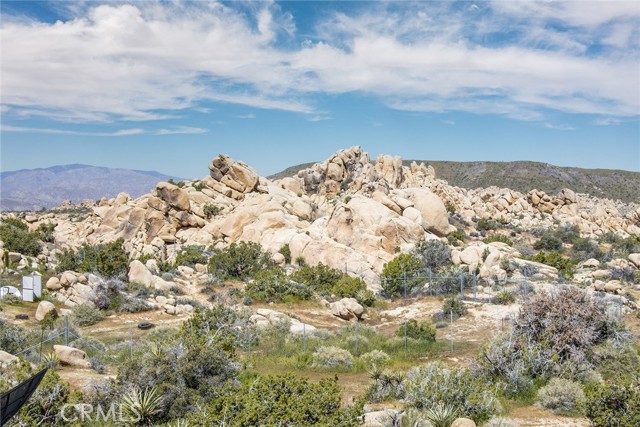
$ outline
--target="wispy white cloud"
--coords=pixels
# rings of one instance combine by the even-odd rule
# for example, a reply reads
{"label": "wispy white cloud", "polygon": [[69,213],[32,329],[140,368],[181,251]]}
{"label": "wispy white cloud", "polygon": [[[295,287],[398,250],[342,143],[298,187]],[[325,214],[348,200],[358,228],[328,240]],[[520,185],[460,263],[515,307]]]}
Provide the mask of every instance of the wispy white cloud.
{"label": "wispy white cloud", "polygon": [[155,135],[163,135],[184,134],[200,134],[207,133],[209,130],[205,128],[193,127],[180,126],[170,129],[160,129],[152,133]]}
{"label": "wispy white cloud", "polygon": [[548,129],[564,131],[571,131],[576,129],[575,127],[567,124],[544,123],[544,127]]}
{"label": "wispy white cloud", "polygon": [[623,123],[623,120],[617,118],[607,117],[603,117],[605,118],[600,118],[595,120],[594,123],[597,125],[602,126],[606,126],[619,125]]}
{"label": "wispy white cloud", "polygon": [[112,132],[103,132],[81,131],[68,130],[52,128],[44,128],[26,127],[14,126],[2,124],[0,127],[1,132],[33,133],[46,134],[70,135],[85,136],[112,137],[138,135],[146,133],[143,129],[136,128],[128,129],[124,129]]}
{"label": "wispy white cloud", "polygon": [[46,134],[70,135],[83,136],[114,137],[147,134],[157,135],[188,134],[202,134],[208,132],[208,129],[196,127],[192,127],[180,126],[172,128],[165,128],[154,130],[146,130],[138,128],[123,129],[110,132],[82,131],[52,128],[24,127],[1,124],[0,127],[1,132],[31,133]]}
{"label": "wispy white cloud", "polygon": [[255,119],[256,117],[256,115],[251,113],[247,114],[242,114],[233,116],[234,118],[241,119]]}
{"label": "wispy white cloud", "polygon": [[[636,118],[639,110],[640,8],[636,2],[481,2],[460,8],[449,2],[377,3],[369,8],[353,8],[354,12],[328,13],[318,17],[315,34],[304,34],[305,41],[298,39],[295,16],[283,12],[275,2],[239,4],[202,1],[194,2],[77,3],[64,9],[68,20],[51,24],[4,15],[0,33],[2,45],[2,114],[26,119],[41,116],[60,121],[83,122],[145,121],[179,117],[182,110],[209,111],[202,103],[219,102],[302,113],[313,121],[331,117],[317,109],[317,94],[366,93],[394,109],[425,112],[466,112],[503,115],[520,120],[545,120],[545,111]],[[180,132],[167,128],[165,134]]]}

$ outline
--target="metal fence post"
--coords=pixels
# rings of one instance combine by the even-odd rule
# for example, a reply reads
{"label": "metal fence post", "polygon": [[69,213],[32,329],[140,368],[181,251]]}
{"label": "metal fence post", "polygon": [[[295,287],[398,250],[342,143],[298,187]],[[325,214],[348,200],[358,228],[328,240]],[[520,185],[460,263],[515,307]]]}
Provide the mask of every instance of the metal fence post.
{"label": "metal fence post", "polygon": [[359,321],[357,317],[356,318],[356,331],[355,329],[356,334],[355,351],[357,357],[359,355],[358,351],[359,333]]}
{"label": "metal fence post", "polygon": [[68,317],[66,314],[64,317],[64,338],[65,346],[68,346],[69,342],[69,332],[68,321]]}
{"label": "metal fence post", "polygon": [[306,328],[306,325],[307,324],[303,323],[303,352],[306,352],[307,348]]}
{"label": "metal fence post", "polygon": [[453,353],[453,347],[454,349],[453,340],[453,335],[454,331],[453,326],[453,312],[451,308],[450,313],[450,352]]}
{"label": "metal fence post", "polygon": [[619,321],[622,321],[623,317],[623,309],[622,296],[619,296],[618,303],[619,301]]}
{"label": "metal fence post", "polygon": [[408,349],[407,336],[407,320],[405,317],[404,328],[404,342],[405,352],[406,354]]}
{"label": "metal fence post", "polygon": [[474,303],[476,303],[477,297],[477,279],[476,270],[474,270],[473,275],[473,289],[474,297],[473,295]]}
{"label": "metal fence post", "polygon": [[133,321],[130,321],[130,359],[134,358],[133,357]]}
{"label": "metal fence post", "polygon": [[430,266],[429,268],[429,293],[432,294],[434,293],[434,289],[432,281],[432,271]]}
{"label": "metal fence post", "polygon": [[461,299],[465,298],[464,297],[464,276],[462,273],[460,276],[460,289]]}

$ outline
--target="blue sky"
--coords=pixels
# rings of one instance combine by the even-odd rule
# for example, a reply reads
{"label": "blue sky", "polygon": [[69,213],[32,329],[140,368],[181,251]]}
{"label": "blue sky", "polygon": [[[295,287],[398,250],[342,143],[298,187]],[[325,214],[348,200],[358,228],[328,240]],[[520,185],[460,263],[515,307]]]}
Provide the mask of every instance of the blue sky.
{"label": "blue sky", "polygon": [[541,2],[257,2],[169,1],[103,2],[93,1],[21,2],[2,1],[1,44],[1,171],[74,163],[152,170],[186,178],[204,177],[209,161],[221,152],[248,163],[265,176],[297,163],[326,159],[336,149],[362,145],[374,157],[383,152],[413,159],[452,160],[533,160],[568,166],[640,171],[640,3],[619,1]]}

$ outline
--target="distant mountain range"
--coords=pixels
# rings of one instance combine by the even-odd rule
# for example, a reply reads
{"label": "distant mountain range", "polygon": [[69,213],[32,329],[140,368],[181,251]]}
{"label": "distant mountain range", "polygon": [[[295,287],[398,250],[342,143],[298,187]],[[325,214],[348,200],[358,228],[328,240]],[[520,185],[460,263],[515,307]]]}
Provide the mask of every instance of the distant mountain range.
{"label": "distant mountain range", "polygon": [[152,171],[144,171],[125,169],[101,167],[79,164],[55,166],[44,169],[29,169],[14,171],[0,172],[0,210],[34,211],[44,208],[56,207],[66,200],[78,203],[86,199],[99,199],[103,197],[110,198],[121,192],[126,192],[133,197],[137,197],[152,190],[158,182],[170,179],[180,179]]}
{"label": "distant mountain range", "polygon": [[[586,169],[571,167],[561,167],[543,163],[527,161],[497,162],[480,161],[474,162],[466,162],[415,160],[418,163],[423,162],[433,167],[438,178],[446,180],[451,185],[469,189],[493,186],[512,189],[524,193],[534,189],[542,190],[549,194],[555,194],[563,188],[569,188],[577,192],[589,194],[597,197],[613,199],[619,199],[625,202],[640,202],[640,173],[620,170],[594,169]],[[273,179],[279,179],[288,176],[293,176],[300,170],[310,167],[314,163],[306,163],[290,167],[268,178]],[[402,164],[409,165],[413,160],[405,160]]]}

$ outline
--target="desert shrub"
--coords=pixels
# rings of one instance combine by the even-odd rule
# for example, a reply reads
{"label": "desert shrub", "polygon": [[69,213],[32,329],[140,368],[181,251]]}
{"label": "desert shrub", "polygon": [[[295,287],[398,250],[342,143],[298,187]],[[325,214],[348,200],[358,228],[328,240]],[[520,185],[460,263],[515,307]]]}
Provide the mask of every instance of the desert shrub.
{"label": "desert shrub", "polygon": [[54,236],[54,231],[57,224],[49,223],[41,223],[36,230],[39,234],[42,241],[48,243],[53,243],[55,239]]}
{"label": "desert shrub", "polygon": [[549,383],[538,391],[538,403],[544,408],[550,410],[555,413],[569,415],[577,412],[579,407],[584,403],[585,395],[581,385],[579,383],[560,378],[552,378]]}
{"label": "desert shrub", "polygon": [[586,399],[583,409],[583,413],[591,422],[595,427],[635,427],[640,425],[640,383],[636,378],[635,382],[618,383],[614,382],[596,383],[589,386],[585,389]]}
{"label": "desert shrub", "polygon": [[604,253],[600,249],[598,244],[594,241],[587,238],[579,238],[575,239],[572,247],[572,260],[577,263],[584,261],[591,258],[599,259],[603,259]]}
{"label": "desert shrub", "polygon": [[597,372],[602,375],[603,379],[622,382],[630,378],[636,377],[640,379],[640,355],[634,346],[629,343],[618,344],[613,342],[607,341],[595,347],[594,352],[593,360],[596,365]]}
{"label": "desert shrub", "polygon": [[464,231],[460,229],[457,229],[451,233],[447,236],[449,242],[451,243],[456,240],[463,242],[465,241],[465,236]]}
{"label": "desert shrub", "polygon": [[290,264],[291,262],[291,251],[289,245],[290,244],[285,244],[280,248],[278,252],[283,255],[285,259],[285,263]]}
{"label": "desert shrub", "polygon": [[139,298],[148,298],[151,294],[151,290],[145,285],[141,283],[137,282],[129,282],[127,286],[127,291],[133,296]]}
{"label": "desert shrub", "polygon": [[401,337],[405,337],[405,326],[406,324],[406,336],[414,339],[429,342],[435,342],[436,336],[436,332],[429,322],[422,322],[418,323],[415,319],[411,319],[406,321],[406,323],[401,325],[396,331],[396,336]]}
{"label": "desert shrub", "polygon": [[189,419],[193,426],[223,426],[233,427],[254,426],[320,426],[353,427],[361,425],[362,415],[362,403],[345,406],[341,405],[341,391],[336,379],[324,379],[317,383],[290,374],[283,376],[258,376],[247,380],[238,387],[230,386],[223,390],[220,397],[216,399],[202,411],[195,411]]}
{"label": "desert shrub", "polygon": [[559,239],[564,243],[572,243],[576,241],[576,240],[580,238],[580,234],[579,229],[577,225],[564,224],[559,227],[553,231],[553,235]]}
{"label": "desert shrub", "polygon": [[332,289],[332,293],[338,297],[343,298],[347,297],[350,298],[352,297],[357,299],[359,293],[367,290],[366,284],[364,280],[358,277],[354,277],[347,275],[343,275],[335,284]]}
{"label": "desert shrub", "polygon": [[540,238],[539,240],[534,243],[533,248],[537,250],[554,251],[561,251],[563,247],[563,244],[561,239],[552,235],[551,236],[545,235]]}
{"label": "desert shrub", "polygon": [[511,304],[515,302],[516,301],[516,297],[514,293],[512,291],[508,290],[504,290],[497,293],[494,299],[495,304],[506,305]]}
{"label": "desert shrub", "polygon": [[374,350],[367,353],[361,354],[360,359],[368,366],[384,366],[390,362],[390,356],[383,351],[379,350]]}
{"label": "desert shrub", "polygon": [[57,261],[58,263],[57,270],[59,272],[70,270],[80,272],[96,272],[105,277],[115,277],[126,276],[129,265],[129,257],[123,247],[124,240],[121,238],[113,242],[93,246],[85,245],[75,252],[71,249],[65,250],[57,255]]}
{"label": "desert shrub", "polygon": [[496,229],[498,227],[497,223],[493,220],[482,218],[477,221],[477,229],[480,230],[487,231]]}
{"label": "desert shrub", "polygon": [[208,260],[207,256],[203,253],[205,249],[197,246],[188,246],[182,248],[177,255],[175,261],[175,266],[188,266],[193,267],[197,264],[207,264]]}
{"label": "desert shrub", "polygon": [[0,224],[0,239],[4,244],[5,251],[17,252],[24,255],[33,256],[39,255],[42,247],[40,233],[36,232],[29,232],[26,224],[17,218],[4,218]]}
{"label": "desert shrub", "polygon": [[367,387],[365,391],[365,398],[370,402],[379,402],[390,399],[404,399],[405,390],[405,375],[400,372],[381,370],[376,367],[370,372],[370,377],[372,381]]}
{"label": "desert shrub", "polygon": [[575,271],[575,263],[571,259],[564,257],[559,253],[554,251],[552,252],[546,252],[542,251],[535,255],[530,259],[533,261],[538,262],[557,268],[560,275],[566,279],[572,279]]}
{"label": "desert shrub", "polygon": [[151,306],[144,300],[139,298],[131,297],[125,297],[122,301],[119,306],[118,311],[122,312],[135,313],[140,312],[147,311],[151,310]]}
{"label": "desert shrub", "polygon": [[364,289],[357,292],[354,297],[360,304],[367,307],[371,307],[375,304],[376,298],[376,296],[374,292],[368,289]]}
{"label": "desert shrub", "polygon": [[499,242],[504,243],[510,246],[513,246],[513,242],[511,239],[504,235],[498,234],[495,234],[488,236],[482,240],[484,243]]}
{"label": "desert shrub", "polygon": [[209,310],[196,310],[193,316],[183,323],[178,333],[167,336],[158,337],[162,344],[141,349],[142,354],[134,354],[133,359],[126,358],[120,366],[116,382],[117,389],[123,393],[135,387],[142,389],[156,388],[164,403],[154,422],[159,423],[172,418],[180,418],[193,411],[195,407],[202,406],[216,398],[228,382],[235,382],[240,367],[233,358],[239,342],[244,342],[246,319],[238,312],[229,308],[218,306]]}
{"label": "desert shrub", "polygon": [[382,292],[384,296],[391,297],[398,297],[404,294],[404,292],[410,293],[414,290],[422,287],[422,280],[415,277],[420,274],[423,267],[421,258],[413,254],[401,254],[384,265],[381,277],[382,285]]}
{"label": "desert shrub", "polygon": [[[118,309],[123,298],[123,291],[128,289],[129,285],[123,281],[118,279],[110,279],[108,280],[100,280],[94,288],[95,297],[94,297],[93,302],[97,308],[105,310],[110,309],[116,310]],[[139,286],[143,286],[140,283]]]}
{"label": "desert shrub", "polygon": [[416,247],[415,253],[421,260],[423,270],[430,269],[434,271],[452,264],[451,257],[451,250],[447,244],[437,239],[433,239],[429,240],[423,240],[418,243]]}
{"label": "desert shrub", "polygon": [[309,288],[321,295],[328,296],[332,294],[338,282],[344,275],[341,271],[320,263],[314,267],[308,266],[304,266],[294,273],[291,277],[294,281],[305,285]]}
{"label": "desert shrub", "polygon": [[479,374],[493,381],[503,382],[505,392],[509,395],[519,395],[530,393],[538,379],[547,380],[554,376],[574,380],[580,380],[594,368],[595,346],[614,337],[623,341],[627,339],[620,325],[608,318],[605,307],[590,299],[588,294],[576,288],[561,289],[556,294],[540,293],[532,296],[522,308],[513,323],[513,328],[510,333],[495,338],[485,345],[476,361]]}
{"label": "desert shrub", "polygon": [[434,408],[441,402],[445,402],[478,423],[487,420],[494,414],[500,412],[501,408],[494,390],[490,388],[488,384],[480,378],[476,378],[465,368],[448,368],[436,363],[431,363],[420,367],[415,367],[409,370],[404,384],[405,392],[405,401],[408,406],[420,409]]}
{"label": "desert shrub", "polygon": [[299,267],[304,267],[306,264],[305,258],[304,257],[300,255],[301,256],[296,257],[295,262],[295,264]]}
{"label": "desert shrub", "polygon": [[180,286],[176,285],[172,285],[169,289],[169,293],[173,294],[174,295],[184,295],[185,293],[183,289]]}
{"label": "desert shrub", "polygon": [[313,361],[312,366],[317,367],[328,367],[332,368],[336,367],[351,368],[353,364],[353,357],[349,351],[337,347],[329,346],[320,346],[313,354]]}
{"label": "desert shrub", "polygon": [[9,353],[14,354],[26,349],[29,345],[35,341],[35,335],[24,329],[16,325],[11,324],[0,318],[0,349]]}
{"label": "desert shrub", "polygon": [[210,204],[205,204],[203,208],[203,212],[205,215],[207,219],[209,219],[218,215],[222,212],[222,208],[216,205]]}
{"label": "desert shrub", "polygon": [[449,317],[453,312],[453,317],[456,318],[460,317],[467,313],[467,309],[463,301],[456,297],[451,297],[453,298],[448,298],[444,300],[443,307],[442,309],[445,317]]}
{"label": "desert shrub", "polygon": [[461,278],[466,287],[473,282],[473,276],[469,274],[468,269],[453,265],[451,266],[440,268],[437,272],[433,273],[433,277],[432,281],[429,285],[429,292],[433,294],[440,295],[444,294],[445,295],[454,294],[460,291],[460,286]]}
{"label": "desert shrub", "polygon": [[279,267],[272,267],[256,273],[254,279],[245,286],[245,294],[254,301],[259,301],[274,302],[288,300],[307,300],[311,298],[312,294],[310,289],[305,285],[294,281],[291,277],[287,276],[283,269]]}
{"label": "desert shrub", "polygon": [[214,249],[212,254],[209,259],[208,269],[210,273],[222,278],[226,278],[243,280],[247,278],[252,277],[259,271],[273,266],[274,264],[270,255],[263,252],[259,244],[251,242],[231,243],[228,247],[221,249]]}
{"label": "desert shrub", "polygon": [[636,282],[636,276],[638,271],[631,267],[615,267],[611,269],[611,280],[619,280],[628,283],[632,283]]}
{"label": "desert shrub", "polygon": [[80,326],[87,326],[92,325],[100,321],[105,317],[103,312],[102,312],[92,304],[84,303],[86,304],[77,305],[73,307],[72,312],[72,320],[75,325]]}

